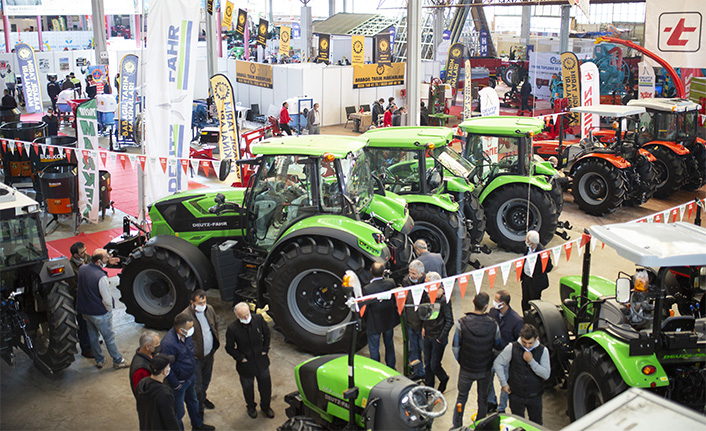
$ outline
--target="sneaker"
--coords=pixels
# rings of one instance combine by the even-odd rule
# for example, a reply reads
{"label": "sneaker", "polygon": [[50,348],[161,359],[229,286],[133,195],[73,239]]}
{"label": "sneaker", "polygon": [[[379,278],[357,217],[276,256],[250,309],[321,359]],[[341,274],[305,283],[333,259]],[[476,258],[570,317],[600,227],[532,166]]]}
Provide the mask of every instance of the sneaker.
{"label": "sneaker", "polygon": [[215,430],[215,426],[209,425],[204,423],[199,427],[193,427],[192,430],[195,431],[211,431]]}
{"label": "sneaker", "polygon": [[255,408],[254,407],[252,408],[248,408],[247,411],[248,414],[251,418],[255,419],[257,416],[257,412]]}
{"label": "sneaker", "polygon": [[205,408],[208,409],[215,409],[215,405],[210,401],[211,400],[205,399],[203,403]]}
{"label": "sneaker", "polygon": [[96,366],[97,369],[102,369],[104,365],[104,362],[96,362],[95,366]]}
{"label": "sneaker", "polygon": [[130,364],[123,358],[121,362],[113,365],[113,368],[116,369],[122,369],[129,368]]}
{"label": "sneaker", "polygon": [[275,415],[273,410],[272,409],[268,407],[268,408],[262,410],[267,417],[270,418],[274,418]]}

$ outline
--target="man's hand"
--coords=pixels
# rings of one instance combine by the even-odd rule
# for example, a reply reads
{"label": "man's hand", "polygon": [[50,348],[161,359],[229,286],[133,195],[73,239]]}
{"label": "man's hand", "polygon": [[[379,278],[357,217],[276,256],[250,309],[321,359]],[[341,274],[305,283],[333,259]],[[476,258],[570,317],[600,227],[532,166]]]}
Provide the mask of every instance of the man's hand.
{"label": "man's hand", "polygon": [[533,356],[531,352],[525,351],[523,354],[523,359],[528,363],[529,363],[533,360]]}
{"label": "man's hand", "polygon": [[423,339],[425,336],[425,328],[422,328],[421,334]]}
{"label": "man's hand", "polygon": [[244,363],[248,362],[247,358],[243,358],[242,363]]}
{"label": "man's hand", "polygon": [[116,265],[120,264],[120,258],[118,257],[109,257],[108,263],[111,265]]}
{"label": "man's hand", "polygon": [[510,386],[508,385],[502,387],[502,391],[508,394],[512,393],[511,392]]}

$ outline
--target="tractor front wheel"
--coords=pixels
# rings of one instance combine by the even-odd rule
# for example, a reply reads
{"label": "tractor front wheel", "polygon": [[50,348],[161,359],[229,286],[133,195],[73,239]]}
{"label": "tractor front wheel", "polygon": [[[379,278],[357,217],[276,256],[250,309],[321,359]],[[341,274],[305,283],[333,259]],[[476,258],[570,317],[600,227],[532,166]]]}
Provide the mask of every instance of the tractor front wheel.
{"label": "tractor front wheel", "polygon": [[[414,241],[424,239],[430,252],[439,253],[444,261],[448,275],[453,275],[463,271],[470,257],[470,238],[464,225],[459,228],[460,219],[458,214],[446,211],[434,205],[420,204],[415,204],[409,206],[409,213],[414,221],[414,226],[409,234],[410,240]],[[456,269],[456,258],[458,252],[461,256],[461,268]]]}
{"label": "tractor front wheel", "polygon": [[464,197],[464,216],[466,220],[471,222],[471,227],[469,233],[471,244],[478,245],[482,242],[486,229],[486,218],[485,213],[477,197],[471,193],[466,193]]}
{"label": "tractor front wheel", "polygon": [[573,177],[572,192],[575,202],[581,210],[591,215],[600,216],[614,212],[622,205],[627,193],[627,186],[619,169],[608,163],[599,160],[589,159],[576,167]]}

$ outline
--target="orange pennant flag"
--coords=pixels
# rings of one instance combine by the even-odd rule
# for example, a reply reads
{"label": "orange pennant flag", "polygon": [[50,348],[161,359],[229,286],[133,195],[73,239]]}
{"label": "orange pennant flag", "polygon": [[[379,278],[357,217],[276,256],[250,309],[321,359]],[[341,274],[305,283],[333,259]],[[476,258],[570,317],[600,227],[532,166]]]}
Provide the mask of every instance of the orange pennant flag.
{"label": "orange pennant flag", "polygon": [[662,213],[657,213],[654,218],[654,222],[657,223],[662,222]]}
{"label": "orange pennant flag", "polygon": [[457,279],[459,286],[461,297],[462,299],[465,295],[467,286],[469,280],[468,275],[462,275],[457,278]]}
{"label": "orange pennant flag", "polygon": [[209,175],[210,163],[211,162],[207,160],[203,160],[202,162],[201,160],[201,165],[206,177],[210,176]]}
{"label": "orange pennant flag", "polygon": [[677,221],[678,213],[678,208],[673,208],[671,212],[672,218],[672,222],[676,222]]}
{"label": "orange pennant flag", "polygon": [[101,161],[102,161],[104,167],[108,166],[107,165],[107,152],[103,151],[100,151],[99,153]]}
{"label": "orange pennant flag", "polygon": [[401,314],[405,304],[407,295],[408,294],[408,290],[402,290],[404,291],[396,292],[396,301],[397,303],[398,313]]}
{"label": "orange pennant flag", "polygon": [[647,223],[647,219],[645,218],[638,220],[637,223]]}
{"label": "orange pennant flag", "polygon": [[360,315],[362,318],[366,310],[367,305],[363,305],[360,309]]}
{"label": "orange pennant flag", "polygon": [[[39,146],[37,142],[33,143],[33,147],[36,155],[39,156]],[[68,147],[67,149],[67,156],[68,154]],[[4,146],[3,147],[4,149]]]}
{"label": "orange pennant flag", "polygon": [[71,163],[71,155],[72,149],[68,147],[66,147],[65,150],[67,162]]}
{"label": "orange pennant flag", "polygon": [[590,241],[591,237],[589,234],[587,234],[583,233],[581,239],[579,247],[584,247]]}
{"label": "orange pennant flag", "polygon": [[146,156],[142,155],[139,155],[138,158],[141,165],[142,170],[144,171],[145,169],[146,160]]}
{"label": "orange pennant flag", "polygon": [[432,285],[427,286],[430,300],[431,303],[434,304],[436,300],[438,292],[439,284],[440,283],[436,283]]}
{"label": "orange pennant flag", "polygon": [[125,164],[127,160],[127,156],[124,154],[120,154],[118,157],[121,163],[123,169],[125,169]]}
{"label": "orange pennant flag", "polygon": [[23,147],[23,143],[20,141],[16,141],[16,146],[20,154],[22,153]]}
{"label": "orange pennant flag", "polygon": [[497,267],[491,267],[487,269],[487,273],[490,287],[490,289],[493,289],[495,279],[497,275]]}
{"label": "orange pennant flag", "polygon": [[571,253],[571,251],[573,247],[573,242],[574,241],[564,244],[564,248],[566,253],[566,257],[567,261],[569,261]]}
{"label": "orange pennant flag", "polygon": [[515,266],[517,279],[518,283],[521,279],[521,276],[525,259],[526,258],[522,258],[515,261]]}
{"label": "orange pennant flag", "polygon": [[690,202],[687,206],[688,210],[688,218],[691,218],[691,215],[694,208],[694,202]]}
{"label": "orange pennant flag", "polygon": [[549,250],[545,250],[540,253],[540,257],[542,266],[542,272],[545,272],[548,263],[549,257]]}
{"label": "orange pennant flag", "polygon": [[165,157],[159,157],[159,160],[164,173],[166,173],[167,158]]}
{"label": "orange pennant flag", "polygon": [[[3,152],[7,153],[7,142],[6,140],[2,140],[2,144]],[[35,143],[34,145],[36,146],[39,145]]]}
{"label": "orange pennant flag", "polygon": [[180,159],[180,162],[184,171],[185,174],[188,174],[188,166],[189,164],[188,159]]}

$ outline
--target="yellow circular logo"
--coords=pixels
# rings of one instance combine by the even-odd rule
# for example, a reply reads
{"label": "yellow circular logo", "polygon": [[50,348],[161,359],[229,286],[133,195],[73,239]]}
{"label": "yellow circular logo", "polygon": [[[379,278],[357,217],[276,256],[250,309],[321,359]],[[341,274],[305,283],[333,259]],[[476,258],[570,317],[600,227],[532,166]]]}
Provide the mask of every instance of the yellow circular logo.
{"label": "yellow circular logo", "polygon": [[289,41],[289,32],[282,32],[281,34],[281,38],[284,43],[288,43]]}
{"label": "yellow circular logo", "polygon": [[564,60],[563,65],[566,69],[570,69],[574,67],[575,65],[575,59],[572,57],[566,57]]}
{"label": "yellow circular logo", "polygon": [[255,75],[256,69],[257,68],[255,63],[250,63],[250,67],[249,68],[251,73]]}
{"label": "yellow circular logo", "polygon": [[353,45],[353,50],[356,54],[360,54],[363,50],[363,43],[362,43],[359,41],[355,41]]}
{"label": "yellow circular logo", "polygon": [[129,61],[125,63],[123,68],[125,73],[129,75],[131,75],[135,73],[136,69],[136,63],[133,61]]}
{"label": "yellow circular logo", "polygon": [[225,99],[230,96],[230,90],[226,84],[222,82],[218,82],[220,83],[217,83],[214,89],[214,93],[215,97],[222,100]]}
{"label": "yellow circular logo", "polygon": [[456,48],[452,50],[452,57],[453,57],[457,58],[461,56],[461,50],[458,48]]}
{"label": "yellow circular logo", "polygon": [[379,41],[379,47],[381,51],[386,52],[389,48],[389,44],[387,40],[383,39]]}
{"label": "yellow circular logo", "polygon": [[384,74],[385,69],[384,65],[379,65],[376,67],[376,71],[377,75],[381,75],[380,76]]}
{"label": "yellow circular logo", "polygon": [[320,42],[320,46],[323,51],[327,50],[328,48],[329,43],[327,39],[321,39]]}
{"label": "yellow circular logo", "polygon": [[22,47],[17,53],[18,57],[23,60],[27,60],[31,58],[32,56],[32,50],[26,47]]}
{"label": "yellow circular logo", "polygon": [[267,31],[267,26],[265,24],[261,24],[259,27],[259,30],[260,34],[264,35]]}
{"label": "yellow circular logo", "polygon": [[245,15],[239,14],[239,15],[238,19],[239,23],[243,24],[245,21]]}

